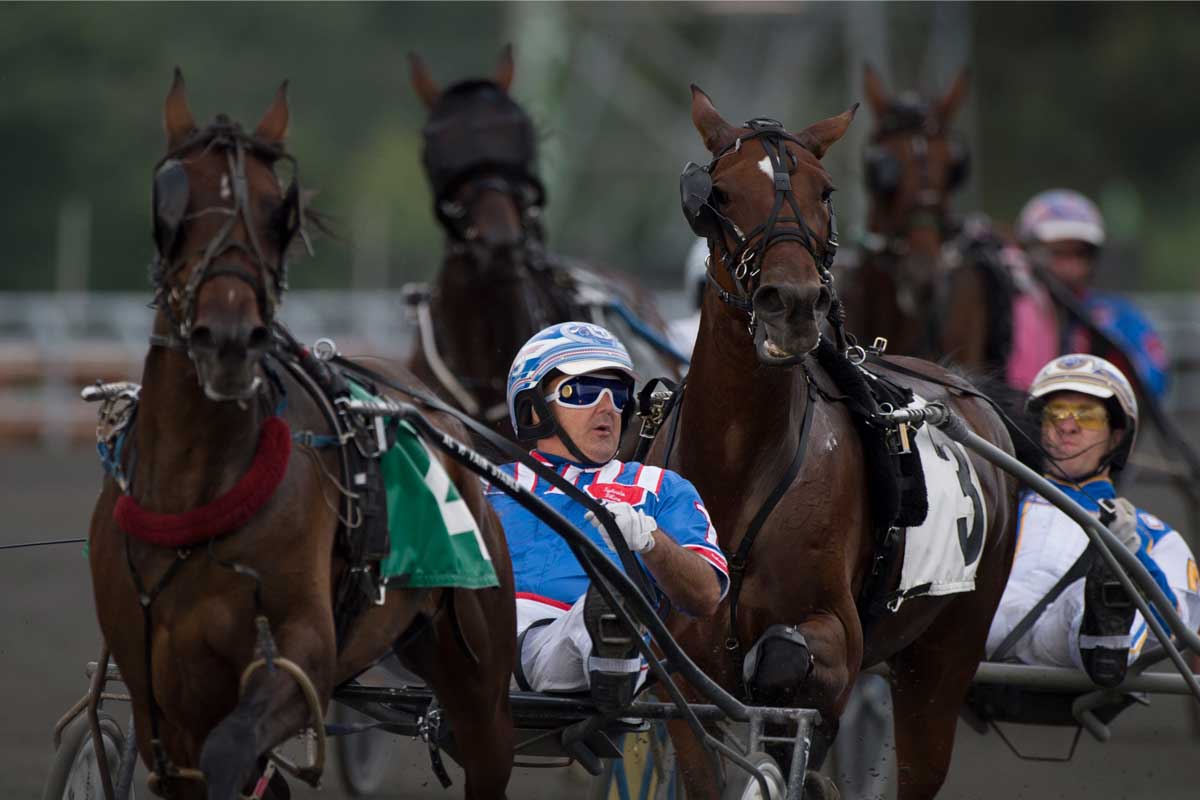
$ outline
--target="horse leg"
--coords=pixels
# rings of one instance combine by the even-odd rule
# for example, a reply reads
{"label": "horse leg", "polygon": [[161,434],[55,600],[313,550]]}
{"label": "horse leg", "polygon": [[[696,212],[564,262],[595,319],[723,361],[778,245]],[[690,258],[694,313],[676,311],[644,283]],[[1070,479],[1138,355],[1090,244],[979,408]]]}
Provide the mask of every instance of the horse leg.
{"label": "horse leg", "polygon": [[504,798],[512,767],[514,732],[508,690],[515,649],[515,617],[510,588],[477,590],[444,590],[437,613],[426,627],[404,642],[398,654],[406,664],[426,680],[435,693],[450,726],[466,777],[464,795],[467,800],[499,800]]}
{"label": "horse leg", "polygon": [[[262,756],[312,722],[310,707],[300,686],[291,674],[278,668],[271,674],[264,665],[253,673],[235,708],[206,737],[199,759],[199,765],[208,782],[208,800],[237,800],[243,787],[252,779]],[[318,633],[307,617],[305,622],[282,626],[276,637],[279,655],[296,663],[308,677],[323,703],[330,696],[334,662],[333,632],[331,623],[328,631]]]}

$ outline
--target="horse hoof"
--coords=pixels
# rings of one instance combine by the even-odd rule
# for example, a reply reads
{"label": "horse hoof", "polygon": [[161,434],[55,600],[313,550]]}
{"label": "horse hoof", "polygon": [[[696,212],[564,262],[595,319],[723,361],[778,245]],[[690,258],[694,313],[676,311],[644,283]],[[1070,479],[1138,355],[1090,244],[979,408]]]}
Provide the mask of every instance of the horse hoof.
{"label": "horse hoof", "polygon": [[807,770],[805,776],[803,800],[840,800],[840,793],[833,781],[825,775],[812,770]]}

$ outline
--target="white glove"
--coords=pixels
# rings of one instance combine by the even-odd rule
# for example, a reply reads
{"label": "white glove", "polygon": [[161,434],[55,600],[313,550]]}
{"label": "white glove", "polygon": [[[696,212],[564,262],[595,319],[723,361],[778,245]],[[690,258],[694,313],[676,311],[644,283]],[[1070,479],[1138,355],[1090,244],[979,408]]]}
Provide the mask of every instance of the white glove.
{"label": "white glove", "polygon": [[1136,553],[1141,549],[1142,545],[1141,539],[1137,531],[1137,510],[1130,501],[1124,498],[1116,498],[1113,502],[1116,516],[1107,526],[1117,539],[1131,552]]}
{"label": "white glove", "polygon": [[[631,551],[637,553],[648,553],[656,544],[652,533],[658,527],[655,519],[626,502],[605,502],[604,505],[612,515],[626,543]],[[603,540],[611,549],[615,549],[607,531],[603,524],[592,511],[588,511],[584,518],[597,528]]]}

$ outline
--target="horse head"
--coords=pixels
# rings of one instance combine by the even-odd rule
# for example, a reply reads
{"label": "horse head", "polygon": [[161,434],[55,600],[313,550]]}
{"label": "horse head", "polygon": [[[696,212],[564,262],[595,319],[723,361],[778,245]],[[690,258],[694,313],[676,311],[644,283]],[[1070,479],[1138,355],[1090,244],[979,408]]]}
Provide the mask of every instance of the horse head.
{"label": "horse head", "polygon": [[410,76],[413,89],[430,113],[424,129],[423,163],[434,197],[434,212],[451,241],[451,249],[467,253],[480,269],[505,268],[512,269],[524,263],[524,249],[531,240],[542,240],[540,221],[545,191],[536,174],[536,134],[527,113],[508,95],[514,72],[511,44],[503,49],[493,78],[460,81],[442,90],[435,84],[422,58],[410,53]]}
{"label": "horse head", "polygon": [[866,64],[864,81],[866,97],[875,117],[875,126],[865,154],[865,174],[871,198],[869,229],[877,236],[875,249],[898,258],[895,277],[901,309],[912,316],[917,310],[919,297],[932,293],[948,228],[950,195],[965,182],[969,173],[969,155],[965,142],[951,132],[951,124],[968,91],[968,72],[962,69],[945,94],[931,105],[909,92],[892,98],[875,69]]}
{"label": "horse head", "polygon": [[[158,309],[169,325],[169,335],[156,337],[156,342],[188,352],[205,393],[211,400],[246,400],[258,390],[257,364],[272,342],[271,327],[286,281],[286,255],[302,232],[304,213],[300,188],[294,176],[294,162],[283,149],[289,118],[285,81],[252,135],[223,114],[198,130],[188,105],[183,77],[178,68],[165,103],[164,118],[168,152],[156,167],[153,187],[154,235],[157,252],[152,271]],[[290,162],[294,179],[286,187],[274,171],[279,161]]]}
{"label": "horse head", "polygon": [[835,187],[820,161],[829,147],[845,133],[858,106],[794,134],[772,119],[753,119],[740,128],[725,121],[704,92],[692,85],[691,117],[713,159],[707,167],[688,164],[681,179],[684,210],[693,230],[711,243],[710,278],[720,288],[719,297],[748,314],[757,356],[762,364],[777,366],[796,364],[820,342],[819,327],[833,300],[829,269],[837,246],[836,226],[831,197]]}

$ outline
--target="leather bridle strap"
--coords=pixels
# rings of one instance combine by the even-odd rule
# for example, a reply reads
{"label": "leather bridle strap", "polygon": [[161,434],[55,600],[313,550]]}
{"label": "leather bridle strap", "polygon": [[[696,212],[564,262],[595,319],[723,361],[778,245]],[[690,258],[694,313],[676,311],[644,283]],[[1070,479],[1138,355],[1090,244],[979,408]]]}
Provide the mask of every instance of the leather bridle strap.
{"label": "leather bridle strap", "polygon": [[[729,593],[730,631],[726,643],[726,648],[736,662],[741,649],[737,628],[737,614],[741,587],[753,543],[772,512],[797,477],[803,462],[810,430],[817,393],[812,390],[813,383],[811,375],[805,367],[804,372],[807,389],[804,414],[801,423],[797,446],[790,463],[778,482],[749,525],[735,552],[728,560],[730,583]],[[736,664],[737,672],[741,676],[740,664]]]}

